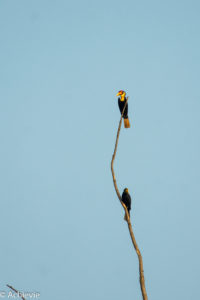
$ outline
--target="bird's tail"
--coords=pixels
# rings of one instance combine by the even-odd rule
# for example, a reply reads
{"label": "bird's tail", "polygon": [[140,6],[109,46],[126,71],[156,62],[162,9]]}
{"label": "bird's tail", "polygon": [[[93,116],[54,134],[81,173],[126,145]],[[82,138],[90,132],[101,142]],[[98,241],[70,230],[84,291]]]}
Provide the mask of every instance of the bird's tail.
{"label": "bird's tail", "polygon": [[130,123],[128,118],[124,118],[124,127],[126,128],[130,128]]}

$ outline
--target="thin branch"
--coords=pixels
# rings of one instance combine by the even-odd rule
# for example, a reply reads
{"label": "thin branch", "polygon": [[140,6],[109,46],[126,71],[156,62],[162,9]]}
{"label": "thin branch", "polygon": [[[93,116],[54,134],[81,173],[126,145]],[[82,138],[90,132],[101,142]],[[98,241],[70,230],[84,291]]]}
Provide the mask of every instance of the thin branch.
{"label": "thin branch", "polygon": [[136,242],[132,227],[130,220],[129,214],[127,209],[125,205],[122,201],[121,195],[119,191],[117,186],[116,179],[114,171],[114,167],[113,167],[116,154],[117,150],[118,143],[120,132],[123,115],[128,101],[128,96],[123,110],[121,116],[118,128],[115,145],[114,151],[111,162],[111,169],[115,190],[119,199],[119,200],[123,207],[125,211],[126,216],[126,220],[127,222],[130,235],[132,242],[137,254],[139,262],[139,263],[140,285],[143,298],[143,300],[148,300],[147,294],[146,292],[144,274],[143,265],[143,261],[141,253]]}
{"label": "thin branch", "polygon": [[22,298],[20,299],[27,300],[23,297],[22,293],[17,290],[11,286],[7,284],[7,287],[11,289],[12,290]]}

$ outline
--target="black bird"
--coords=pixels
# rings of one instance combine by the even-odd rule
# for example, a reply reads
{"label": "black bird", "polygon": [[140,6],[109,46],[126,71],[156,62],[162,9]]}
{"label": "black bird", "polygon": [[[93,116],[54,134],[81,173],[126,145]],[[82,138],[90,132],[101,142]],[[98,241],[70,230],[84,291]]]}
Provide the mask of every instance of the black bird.
{"label": "black bird", "polygon": [[[129,215],[130,218],[131,203],[131,198],[128,192],[128,188],[125,188],[122,194],[122,201],[125,205],[127,208]],[[125,213],[124,219],[127,220],[126,218],[126,214]]]}
{"label": "black bird", "polygon": [[[117,96],[121,96],[118,99],[118,104],[121,114],[122,114],[124,107],[125,104],[127,99],[126,96],[126,92],[122,90],[120,90],[117,94]],[[130,124],[128,116],[128,102],[127,104],[123,115],[124,121],[124,127],[126,128],[130,128]]]}

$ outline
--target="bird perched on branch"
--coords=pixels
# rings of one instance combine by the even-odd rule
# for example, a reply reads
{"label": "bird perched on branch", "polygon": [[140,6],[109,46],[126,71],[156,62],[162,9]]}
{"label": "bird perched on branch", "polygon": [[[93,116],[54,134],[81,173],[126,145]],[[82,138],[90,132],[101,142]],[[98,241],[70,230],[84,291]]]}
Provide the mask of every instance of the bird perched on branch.
{"label": "bird perched on branch", "polygon": [[[127,208],[129,215],[130,218],[131,203],[131,198],[128,191],[128,188],[125,188],[122,194],[122,202],[124,203]],[[125,213],[124,220],[127,220],[126,215]]]}
{"label": "bird perched on branch", "polygon": [[[122,114],[124,107],[125,104],[127,99],[126,96],[126,92],[122,90],[120,90],[117,94],[117,96],[121,96],[118,99],[118,103],[121,114]],[[128,102],[127,104],[123,115],[124,121],[124,127],[126,128],[130,128],[130,123],[128,117]]]}

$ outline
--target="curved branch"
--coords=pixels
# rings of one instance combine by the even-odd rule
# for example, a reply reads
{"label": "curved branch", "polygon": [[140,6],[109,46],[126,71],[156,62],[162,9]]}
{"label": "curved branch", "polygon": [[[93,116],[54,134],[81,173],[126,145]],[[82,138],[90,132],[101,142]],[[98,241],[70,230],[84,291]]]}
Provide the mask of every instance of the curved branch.
{"label": "curved branch", "polygon": [[143,298],[143,300],[148,300],[147,294],[146,292],[144,274],[143,265],[143,261],[141,253],[137,244],[135,238],[129,216],[128,211],[125,205],[122,201],[121,195],[119,191],[117,186],[116,179],[114,171],[114,167],[113,167],[116,154],[117,150],[118,143],[121,126],[123,116],[128,100],[128,96],[123,110],[121,116],[118,128],[115,145],[114,151],[111,162],[111,169],[115,190],[119,199],[119,200],[125,211],[126,217],[126,219],[128,226],[129,231],[132,242],[137,254],[139,262],[139,263],[140,285]]}

